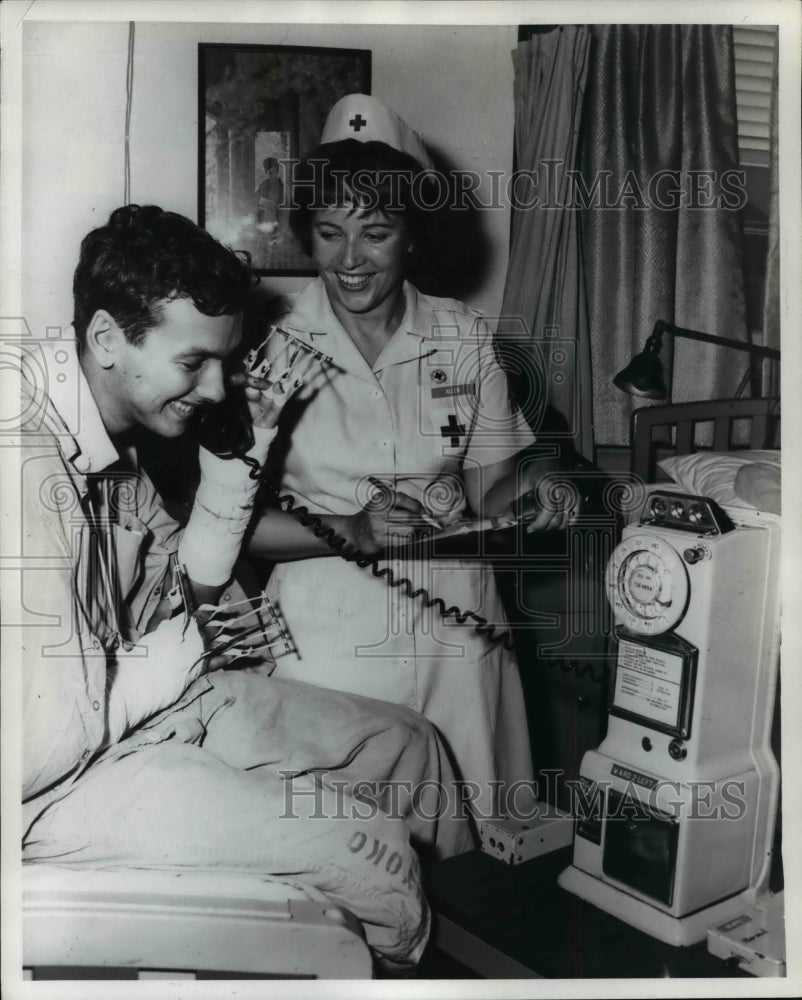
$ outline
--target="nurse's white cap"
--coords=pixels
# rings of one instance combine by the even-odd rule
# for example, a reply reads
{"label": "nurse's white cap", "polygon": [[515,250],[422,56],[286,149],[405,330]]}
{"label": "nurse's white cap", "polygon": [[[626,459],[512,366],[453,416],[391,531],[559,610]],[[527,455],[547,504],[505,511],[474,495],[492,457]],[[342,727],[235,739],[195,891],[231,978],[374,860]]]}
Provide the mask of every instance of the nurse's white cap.
{"label": "nurse's white cap", "polygon": [[350,94],[340,99],[330,111],[323,129],[321,143],[335,142],[350,138],[365,142],[370,141],[380,141],[415,158],[425,169],[432,169],[433,165],[420,136],[414,131],[394,112],[377,99],[366,94]]}

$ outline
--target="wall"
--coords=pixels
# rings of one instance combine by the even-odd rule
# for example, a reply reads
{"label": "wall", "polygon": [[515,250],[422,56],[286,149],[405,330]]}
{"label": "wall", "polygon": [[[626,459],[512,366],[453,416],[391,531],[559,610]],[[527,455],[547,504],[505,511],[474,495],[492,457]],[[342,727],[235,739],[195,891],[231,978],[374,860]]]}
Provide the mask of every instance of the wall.
{"label": "wall", "polygon": [[[515,26],[450,27],[381,25],[248,25],[139,22],[135,27],[133,98],[130,128],[131,201],[156,203],[197,218],[197,46],[199,42],[235,42],[365,48],[372,50],[372,93],[395,108],[440,154],[457,168],[510,171],[512,162],[513,111],[511,50],[515,47]],[[36,336],[48,325],[68,325],[71,317],[71,278],[81,237],[124,200],[125,87],[128,40],[128,23],[37,23],[26,24],[23,39],[23,310]],[[464,297],[473,305],[493,315],[500,307],[506,268],[509,225],[508,207],[482,213],[481,225],[490,263],[473,288]],[[270,290],[294,290],[308,279],[264,279]]]}

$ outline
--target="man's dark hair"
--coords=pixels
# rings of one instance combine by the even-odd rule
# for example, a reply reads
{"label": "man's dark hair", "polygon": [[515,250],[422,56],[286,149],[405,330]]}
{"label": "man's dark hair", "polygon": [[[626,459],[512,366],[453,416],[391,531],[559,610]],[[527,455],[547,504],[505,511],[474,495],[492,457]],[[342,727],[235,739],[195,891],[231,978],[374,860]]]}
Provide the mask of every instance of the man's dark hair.
{"label": "man's dark hair", "polygon": [[75,332],[79,342],[84,343],[87,328],[94,314],[102,308],[113,317],[133,345],[140,345],[147,332],[160,322],[160,303],[179,298],[189,299],[200,312],[208,316],[232,315],[241,310],[253,281],[249,254],[227,248],[186,217],[154,206],[129,205],[113,211],[107,224],[90,232],[83,240],[73,283]]}

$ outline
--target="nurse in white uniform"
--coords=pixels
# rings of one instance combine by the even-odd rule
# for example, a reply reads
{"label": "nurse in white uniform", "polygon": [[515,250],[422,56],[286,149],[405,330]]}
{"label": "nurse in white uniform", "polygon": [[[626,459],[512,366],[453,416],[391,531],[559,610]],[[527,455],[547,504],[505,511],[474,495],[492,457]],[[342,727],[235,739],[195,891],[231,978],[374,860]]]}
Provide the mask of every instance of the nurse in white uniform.
{"label": "nurse in white uniform", "polygon": [[[485,516],[505,512],[518,492],[533,486],[519,475],[515,455],[535,440],[523,418],[510,404],[507,380],[495,358],[490,330],[479,314],[457,301],[422,295],[404,277],[426,219],[414,201],[424,192],[420,175],[431,164],[419,136],[375,98],[353,94],[336,104],[325,126],[322,145],[311,155],[294,191],[293,227],[314,260],[319,276],[289,303],[267,345],[272,354],[286,347],[286,333],[331,358],[312,398],[288,407],[266,468],[280,476],[279,493],[292,495],[355,551],[379,555],[390,540],[408,539],[434,520],[443,525],[468,515]],[[405,705],[422,713],[442,734],[477,820],[503,811],[514,788],[534,778],[519,669],[510,650],[449,617],[336,554],[291,514],[270,508],[256,525],[250,551],[275,563],[267,593],[280,604],[299,653],[281,658],[274,674]],[[505,619],[490,563],[435,559],[393,559],[385,564],[446,604],[477,613],[503,631]],[[543,509],[531,526],[534,530],[564,527],[568,512]]]}

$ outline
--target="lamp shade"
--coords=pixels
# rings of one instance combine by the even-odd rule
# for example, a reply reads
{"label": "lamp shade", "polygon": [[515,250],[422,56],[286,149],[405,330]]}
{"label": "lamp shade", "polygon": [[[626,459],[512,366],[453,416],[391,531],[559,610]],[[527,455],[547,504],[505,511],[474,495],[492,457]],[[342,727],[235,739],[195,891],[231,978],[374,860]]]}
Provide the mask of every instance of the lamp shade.
{"label": "lamp shade", "polygon": [[629,364],[614,377],[613,382],[618,389],[628,393],[650,399],[661,400],[667,398],[667,390],[664,377],[663,366],[656,351],[647,349],[632,358]]}
{"label": "lamp shade", "polygon": [[767,358],[780,362],[780,350],[749,342],[720,337],[698,331],[677,327],[662,320],[658,320],[641,353],[635,356],[626,367],[615,376],[613,383],[617,388],[627,393],[651,399],[660,400],[669,398],[664,375],[663,366],[659,358],[663,334],[721,346],[727,348],[749,353],[753,365],[755,358]]}

